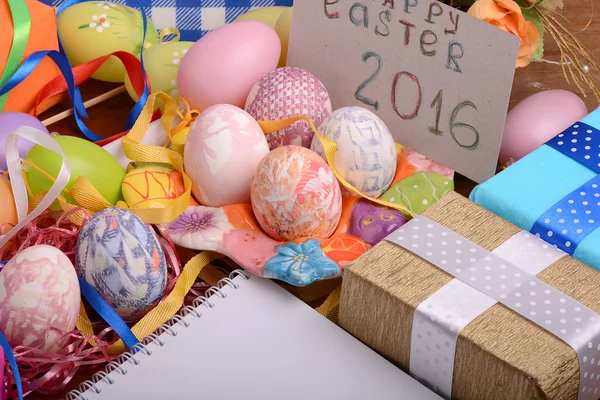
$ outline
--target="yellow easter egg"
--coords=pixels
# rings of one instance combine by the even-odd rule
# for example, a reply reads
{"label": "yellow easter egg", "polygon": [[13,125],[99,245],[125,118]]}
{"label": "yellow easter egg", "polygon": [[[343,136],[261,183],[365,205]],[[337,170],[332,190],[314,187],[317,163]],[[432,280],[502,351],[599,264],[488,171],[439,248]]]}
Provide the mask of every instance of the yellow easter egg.
{"label": "yellow easter egg", "polygon": [[259,8],[252,10],[237,17],[233,22],[248,20],[252,20],[259,21],[265,23],[274,29],[277,21],[281,14],[292,7],[278,6],[273,6],[271,7],[267,7]]}
{"label": "yellow easter egg", "polygon": [[123,197],[129,207],[158,208],[163,208],[185,192],[183,177],[179,172],[158,164],[143,164],[143,165],[130,171],[124,178],[122,182],[122,191]]}
{"label": "yellow easter egg", "polygon": [[[144,51],[144,64],[150,84],[152,92],[164,92],[176,99],[178,98],[177,72],[181,61],[189,49],[196,42],[187,42],[167,42],[152,46]],[[129,94],[134,101],[139,100],[127,74],[125,72],[124,80],[126,88]]]}
{"label": "yellow easter egg", "polygon": [[0,203],[3,205],[0,208],[0,235],[4,235],[18,223],[17,212],[10,181],[0,173]]}
{"label": "yellow easter egg", "polygon": [[[134,9],[120,4],[104,1],[92,1],[76,4],[69,7],[59,14],[57,20],[58,32],[66,53],[72,65],[76,66],[116,51],[124,51],[139,57],[143,33],[143,21],[141,13]],[[125,69],[120,61],[115,57],[111,57],[91,76],[96,79],[109,82],[123,82]],[[153,44],[159,43],[160,39],[152,22],[148,18],[146,42]]]}
{"label": "yellow easter egg", "polygon": [[293,7],[288,7],[280,16],[277,21],[275,26],[275,30],[280,38],[281,44],[281,53],[280,57],[279,66],[280,67],[286,66],[288,47],[292,17]]}

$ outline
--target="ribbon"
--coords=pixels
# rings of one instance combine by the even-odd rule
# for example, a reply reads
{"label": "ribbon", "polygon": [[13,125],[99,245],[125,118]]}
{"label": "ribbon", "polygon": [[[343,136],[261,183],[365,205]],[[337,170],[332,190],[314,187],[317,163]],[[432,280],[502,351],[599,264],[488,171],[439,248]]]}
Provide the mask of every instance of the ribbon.
{"label": "ribbon", "polygon": [[[600,315],[583,304],[558,290],[536,277],[533,273],[536,269],[522,269],[510,261],[495,254],[439,224],[423,216],[418,216],[390,235],[386,239],[441,269],[467,286],[501,304],[557,337],[574,349],[579,360],[580,374],[579,400],[597,400],[600,389],[600,381],[594,378],[600,374],[600,363],[596,363],[600,342]],[[455,316],[448,314],[440,322],[441,328],[450,331],[454,328],[447,320],[452,320]],[[547,258],[561,256],[553,250],[544,249]],[[422,348],[428,351],[422,335],[411,340],[421,340]],[[539,241],[537,246],[551,247]],[[434,336],[430,330],[425,336]],[[471,299],[469,303],[474,303],[478,299]],[[424,366],[426,374],[429,370],[428,366]],[[532,235],[526,234],[525,238],[529,239]],[[537,258],[542,256],[536,253]]]}
{"label": "ribbon", "polygon": [[5,359],[4,352],[2,347],[0,345],[0,396],[0,400],[6,400],[6,391],[4,385],[4,379]]}
{"label": "ribbon", "polygon": [[[560,200],[542,214],[533,225],[530,232],[572,256],[580,243],[600,226],[600,175],[596,176],[576,189]],[[595,172],[600,173],[600,130],[582,122],[578,122],[573,125],[546,143],[547,146],[551,147]]]}
{"label": "ribbon", "polygon": [[[11,185],[17,210],[18,220],[18,224],[4,236],[0,236],[0,248],[7,244],[11,238],[49,207],[60,195],[65,188],[70,178],[70,168],[62,150],[57,142],[50,136],[32,127],[23,126],[18,128],[12,133],[8,135],[5,144],[6,159],[9,173],[11,178]],[[40,201],[28,216],[28,198],[25,179],[21,166],[18,152],[17,141],[19,137],[40,145],[52,151],[60,156],[62,160],[62,164],[55,181],[47,192],[40,195]]]}
{"label": "ribbon", "polygon": [[[126,124],[123,130],[125,131],[133,127],[150,95],[150,90],[146,75],[144,72],[143,76],[144,82],[144,89],[139,99],[129,113]],[[147,18],[143,8],[139,1],[135,0],[142,15],[143,29],[140,54],[140,62],[142,71],[145,71],[144,65],[143,54],[146,39],[148,24]],[[91,0],[68,0],[60,6],[57,11],[57,16],[67,8],[74,5],[86,2]],[[74,115],[81,131],[89,138],[96,135],[91,132],[82,122],[80,125],[77,114]],[[59,48],[62,53],[66,55],[59,36],[58,38]],[[102,139],[97,137],[94,141]]]}
{"label": "ribbon", "polygon": [[257,121],[265,134],[269,134],[286,127],[298,121],[304,121],[308,122],[315,135],[320,141],[325,153],[327,162],[338,180],[346,189],[373,203],[401,211],[408,219],[414,217],[414,213],[402,205],[378,199],[372,198],[363,194],[357,189],[343,178],[337,171],[335,167],[335,156],[337,149],[337,144],[333,141],[319,134],[312,120],[305,116],[301,116],[275,121]]}
{"label": "ribbon", "polygon": [[[11,48],[5,64],[4,70],[0,78],[0,87],[4,85],[8,80],[17,70],[24,55],[30,32],[31,26],[31,21],[29,12],[25,0],[8,0],[14,28],[13,33],[13,38]],[[8,93],[0,96],[0,112],[2,112],[6,104]]]}
{"label": "ribbon", "polygon": [[[19,400],[23,400],[23,391],[18,366],[10,345],[4,335],[0,331],[0,347],[3,349],[4,355],[8,361],[15,379],[18,395]],[[3,383],[3,379],[1,382],[0,383]]]}

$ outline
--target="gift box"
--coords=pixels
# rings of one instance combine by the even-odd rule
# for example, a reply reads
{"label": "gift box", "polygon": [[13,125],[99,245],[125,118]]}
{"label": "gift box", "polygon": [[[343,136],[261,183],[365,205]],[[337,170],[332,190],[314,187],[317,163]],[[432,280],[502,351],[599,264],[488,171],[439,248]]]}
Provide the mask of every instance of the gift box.
{"label": "gift box", "polygon": [[[58,41],[57,37],[55,11],[52,7],[42,4],[35,0],[19,0],[26,4],[31,22],[29,31],[29,35],[21,62],[34,52],[44,50],[58,50]],[[45,58],[40,64],[24,81],[9,92],[5,106],[0,111],[16,111],[29,113],[33,112],[38,94],[44,85],[61,73],[51,59]],[[13,17],[8,2],[0,1],[0,71],[4,71],[11,49],[15,46]],[[60,101],[60,96],[56,96],[50,101],[46,101],[38,108],[38,112],[42,112]]]}
{"label": "gift box", "polygon": [[597,289],[600,282],[600,273],[455,193],[451,192],[422,214],[405,225],[344,269],[338,322],[347,331],[445,397],[464,400],[597,399],[600,395],[597,378],[600,366],[600,296]]}
{"label": "gift box", "polygon": [[600,195],[598,174],[600,170],[600,109],[597,109],[553,139],[473,190],[469,199],[518,226],[537,235],[583,262],[600,271],[600,230],[596,229],[600,223]]}
{"label": "gift box", "polygon": [[[140,3],[147,7],[145,11],[158,30],[166,28],[177,28],[180,32],[180,41],[197,41],[206,33],[234,20],[239,16],[253,9],[274,6],[292,6],[293,0],[209,0],[149,0],[115,0],[114,2],[123,4],[139,10]],[[39,0],[46,4],[58,7],[67,0]]]}

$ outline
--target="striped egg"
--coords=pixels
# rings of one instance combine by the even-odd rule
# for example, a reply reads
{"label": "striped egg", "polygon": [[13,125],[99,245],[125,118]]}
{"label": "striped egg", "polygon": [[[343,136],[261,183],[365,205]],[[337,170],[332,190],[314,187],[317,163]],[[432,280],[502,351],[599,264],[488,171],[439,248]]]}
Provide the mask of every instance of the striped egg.
{"label": "striped egg", "polygon": [[151,228],[130,211],[117,208],[109,208],[95,214],[84,224],[77,242],[76,253],[76,261],[79,275],[98,291],[120,316],[128,320],[132,320],[138,317],[161,298],[166,287],[167,269],[165,257],[158,240]]}

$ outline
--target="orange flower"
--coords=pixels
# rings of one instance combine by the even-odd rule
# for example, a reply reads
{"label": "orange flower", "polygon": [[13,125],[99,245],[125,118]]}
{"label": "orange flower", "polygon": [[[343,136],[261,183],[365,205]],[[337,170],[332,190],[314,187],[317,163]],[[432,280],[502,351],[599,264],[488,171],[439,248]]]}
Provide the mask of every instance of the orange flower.
{"label": "orange flower", "polygon": [[468,11],[469,15],[476,17],[493,25],[520,38],[521,40],[516,67],[524,67],[529,64],[540,43],[540,36],[537,27],[532,22],[526,21],[518,4],[511,0],[477,0]]}

